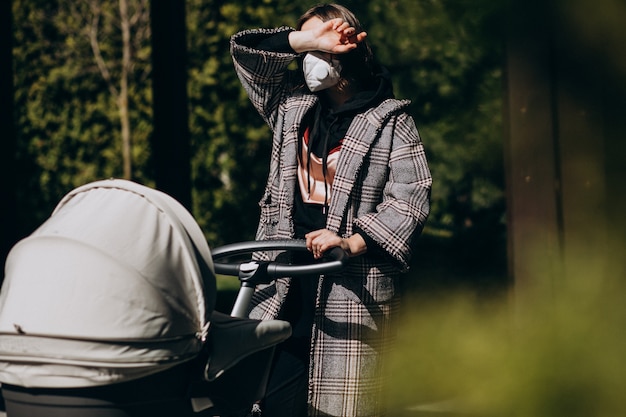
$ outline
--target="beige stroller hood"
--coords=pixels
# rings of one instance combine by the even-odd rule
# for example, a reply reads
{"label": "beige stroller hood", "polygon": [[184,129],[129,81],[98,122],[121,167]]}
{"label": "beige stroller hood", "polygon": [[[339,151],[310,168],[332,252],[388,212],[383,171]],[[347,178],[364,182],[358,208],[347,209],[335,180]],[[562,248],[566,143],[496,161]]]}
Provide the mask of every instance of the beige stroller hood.
{"label": "beige stroller hood", "polygon": [[209,247],[197,223],[179,203],[164,193],[124,180],[104,180],[77,188],[63,199],[46,222],[12,249],[6,261],[4,282],[0,296],[0,382],[29,387],[88,387],[133,379],[152,374],[196,357],[202,348],[215,300],[215,280]]}

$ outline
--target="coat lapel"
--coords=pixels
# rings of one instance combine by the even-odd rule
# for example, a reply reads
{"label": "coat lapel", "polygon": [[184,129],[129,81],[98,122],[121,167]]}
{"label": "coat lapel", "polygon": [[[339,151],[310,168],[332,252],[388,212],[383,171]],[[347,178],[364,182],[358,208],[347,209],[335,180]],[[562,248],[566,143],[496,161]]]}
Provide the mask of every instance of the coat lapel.
{"label": "coat lapel", "polygon": [[287,100],[285,104],[286,108],[285,121],[282,134],[283,139],[280,165],[281,169],[280,177],[283,184],[281,188],[283,192],[280,198],[286,207],[291,207],[295,194],[295,188],[297,181],[297,160],[298,144],[302,121],[306,113],[316,104],[318,100],[317,96],[310,94],[306,94],[299,96],[295,96]]}
{"label": "coat lapel", "polygon": [[327,229],[338,232],[341,226],[341,222],[347,209],[350,196],[359,175],[364,160],[375,141],[379,138],[382,128],[390,117],[400,109],[408,106],[409,101],[386,100],[377,107],[363,114],[357,115],[351,124],[344,139],[338,163],[338,167],[333,184],[333,196],[329,210],[327,222]]}

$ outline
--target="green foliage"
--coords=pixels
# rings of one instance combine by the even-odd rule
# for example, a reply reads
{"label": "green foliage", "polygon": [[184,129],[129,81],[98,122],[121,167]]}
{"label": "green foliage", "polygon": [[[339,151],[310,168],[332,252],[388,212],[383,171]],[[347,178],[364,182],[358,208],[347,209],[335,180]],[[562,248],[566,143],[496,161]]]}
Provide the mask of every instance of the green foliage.
{"label": "green foliage", "polygon": [[[557,278],[553,285],[560,290],[552,296],[527,296],[523,287],[518,288],[516,299],[486,299],[464,292],[439,297],[415,298],[408,309],[400,327],[398,348],[392,358],[389,399],[400,416],[408,409],[424,412],[437,407],[441,416],[471,415],[475,416],[546,417],[562,417],[617,416],[626,414],[626,403],[622,395],[626,387],[626,366],[622,359],[626,341],[623,329],[626,324],[626,308],[623,302],[624,282],[612,273],[597,267],[592,275],[575,271],[588,271],[587,263],[603,264],[602,260],[570,259],[567,270],[575,272]],[[552,271],[545,271],[544,281],[554,279]]]}
{"label": "green foliage", "polygon": [[427,149],[434,180],[433,193],[433,210],[429,227],[449,229],[457,233],[474,226],[483,210],[498,211],[501,215],[491,216],[499,223],[503,214],[502,123],[501,63],[503,51],[499,43],[503,35],[497,31],[486,32],[485,25],[488,21],[501,18],[501,10],[493,7],[494,2],[485,1],[471,2],[438,0],[421,1],[399,0],[387,3],[368,3],[370,16],[374,17],[368,26],[369,36],[380,59],[393,73],[398,96],[413,100],[413,114]]}
{"label": "green foliage", "polygon": [[[397,97],[413,100],[412,112],[426,146],[434,179],[432,214],[428,231],[453,235],[489,228],[491,234],[502,234],[503,200],[501,93],[501,35],[498,22],[502,15],[497,1],[427,0],[345,1],[345,5],[355,11],[365,27],[378,59],[392,72]],[[117,103],[95,60],[88,36],[96,5],[102,9],[97,33],[101,52],[113,80],[120,74],[121,41],[116,0],[73,2],[22,0],[14,2],[16,115],[17,123],[21,219],[24,229],[31,230],[45,218],[62,195],[74,187],[96,179],[123,175]],[[229,37],[240,29],[292,25],[313,2],[279,0],[209,1],[187,1],[189,123],[192,143],[193,212],[212,245],[253,238],[258,217],[257,202],[261,196],[268,166],[270,133],[251,106],[236,77],[229,54]],[[151,129],[150,43],[143,40],[150,23],[143,17],[133,25],[133,66],[130,83],[130,102],[134,180],[152,185],[149,138]],[[146,2],[132,0],[131,13]]]}
{"label": "green foliage", "polygon": [[[56,2],[23,0],[14,2],[13,8],[14,22],[15,103],[18,138],[19,198],[22,233],[27,233],[47,217],[60,198],[72,188],[97,179],[122,175],[122,162],[118,110],[114,99],[96,64],[86,32],[91,16],[86,2]],[[139,169],[134,173],[137,179],[146,180],[143,171],[149,157],[148,136],[151,131],[151,96],[147,77],[146,44],[137,44],[135,66],[131,83],[131,118],[134,130],[134,152]],[[103,0],[100,5],[110,19],[99,26],[99,39],[102,52],[113,78],[119,73],[120,49],[120,35],[114,19],[116,2]],[[139,19],[145,27],[149,22]]]}
{"label": "green foliage", "polygon": [[[192,139],[193,205],[194,215],[205,232],[210,243],[215,246],[228,242],[253,239],[259,215],[257,202],[261,197],[265,183],[269,161],[271,133],[251,105],[235,74],[229,52],[229,40],[234,33],[245,28],[293,25],[297,17],[304,9],[297,6],[298,2],[281,1],[206,2],[196,1],[188,2],[189,74],[190,127]],[[284,11],[277,15],[276,10]]]}

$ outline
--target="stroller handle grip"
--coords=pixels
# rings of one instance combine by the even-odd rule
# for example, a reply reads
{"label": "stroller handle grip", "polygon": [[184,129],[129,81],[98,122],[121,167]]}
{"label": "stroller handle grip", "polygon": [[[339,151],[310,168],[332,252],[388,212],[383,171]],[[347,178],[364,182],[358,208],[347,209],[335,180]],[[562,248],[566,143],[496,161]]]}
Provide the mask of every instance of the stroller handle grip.
{"label": "stroller handle grip", "polygon": [[[242,273],[242,269],[247,267],[248,263],[236,263],[220,262],[221,259],[249,253],[267,251],[307,251],[305,241],[300,239],[287,240],[247,241],[222,246],[212,250],[212,255],[214,262],[215,272],[219,274],[237,276]],[[268,279],[272,280],[277,278],[290,276],[294,277],[315,274],[328,274],[341,271],[347,265],[349,257],[343,249],[336,247],[326,252],[322,261],[307,265],[300,265],[288,264],[275,261],[268,262],[266,273]]]}

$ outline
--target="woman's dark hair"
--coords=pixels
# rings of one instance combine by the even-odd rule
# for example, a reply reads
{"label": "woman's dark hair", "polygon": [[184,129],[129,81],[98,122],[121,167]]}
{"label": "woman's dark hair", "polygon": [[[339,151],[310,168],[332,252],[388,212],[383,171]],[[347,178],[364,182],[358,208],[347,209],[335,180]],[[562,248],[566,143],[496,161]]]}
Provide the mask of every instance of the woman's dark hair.
{"label": "woman's dark hair", "polygon": [[[357,89],[367,88],[371,83],[377,71],[372,49],[366,39],[359,43],[356,48],[348,53],[335,55],[341,64],[342,68],[341,74],[342,78],[337,87],[344,90],[350,84],[356,83]],[[362,25],[353,13],[345,7],[340,5],[339,4],[319,4],[311,8],[300,17],[297,23],[296,29],[300,30],[303,24],[311,18],[316,17],[325,22],[339,17],[356,29],[356,34],[364,31]]]}

